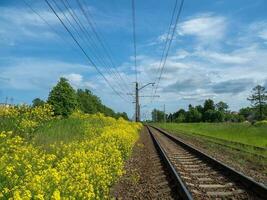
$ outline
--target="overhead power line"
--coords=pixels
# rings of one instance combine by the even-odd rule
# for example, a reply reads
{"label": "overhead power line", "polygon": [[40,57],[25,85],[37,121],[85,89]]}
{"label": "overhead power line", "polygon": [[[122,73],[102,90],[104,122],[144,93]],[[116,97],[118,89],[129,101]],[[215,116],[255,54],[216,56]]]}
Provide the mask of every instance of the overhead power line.
{"label": "overhead power line", "polygon": [[[119,96],[124,100],[127,101],[112,85],[109,81],[97,66],[93,60],[90,57],[78,41],[70,30],[65,24],[61,18],[57,13],[53,7],[49,2],[48,0],[45,0],[46,3],[50,8],[54,14],[55,15],[66,30],[77,45],[85,56],[89,62],[103,78],[105,81],[110,87],[113,91],[113,92]],[[54,4],[56,2],[53,0]]]}
{"label": "overhead power line", "polygon": [[86,13],[86,11],[84,8],[84,7],[80,0],[76,0],[78,5],[78,6],[82,12],[86,19],[93,32],[107,56],[111,64],[111,66],[114,70],[117,75],[118,73],[119,78],[122,82],[122,84],[125,88],[126,90],[130,89],[126,86],[128,85],[124,78],[122,77],[120,73],[115,66],[117,66],[113,63],[115,63],[111,55],[108,44],[107,43],[101,35],[101,34],[97,32],[97,28],[96,24],[93,19],[92,15],[90,13],[88,9]]}
{"label": "overhead power line", "polygon": [[172,25],[173,27],[173,22],[176,10],[177,10],[178,0],[175,0],[175,5],[173,9],[171,19],[168,30],[165,40],[164,47],[162,52],[160,61],[157,73],[155,74],[159,74],[160,72],[160,68],[161,70],[162,63],[166,50],[168,44],[170,40],[170,36]]}
{"label": "overhead power line", "polygon": [[134,54],[134,65],[135,69],[136,81],[137,83],[137,67],[136,52],[136,29],[135,20],[136,22],[135,15],[135,0],[132,0],[132,17],[133,33],[133,38]]}
{"label": "overhead power line", "polygon": [[[181,1],[178,12],[176,16],[176,20],[175,21],[173,29],[172,27],[172,32],[170,38],[170,39],[168,38],[170,36],[168,35],[167,35],[167,40],[169,39],[165,44],[164,51],[166,50],[165,54],[163,51],[162,57],[160,63],[162,63],[162,66],[160,66],[160,73],[155,90],[154,95],[156,95],[159,84],[161,80],[162,76],[166,63],[166,61],[168,57],[169,52],[173,39],[174,35],[176,31],[177,25],[182,11],[184,3],[184,0],[181,0]],[[173,11],[174,11],[172,16],[171,23],[169,27],[169,29],[168,33],[169,35],[170,31],[170,28],[173,26],[172,23],[174,15],[177,9],[176,10],[177,5],[177,1],[176,0],[175,6]],[[153,101],[154,97],[152,100]]]}
{"label": "overhead power line", "polygon": [[[114,83],[116,83],[118,88],[119,86],[123,91],[124,89],[120,83],[119,84],[120,81],[118,75],[112,71],[110,67],[102,57],[97,55],[98,50],[97,43],[92,37],[91,35],[85,27],[74,10],[72,9],[70,4],[69,4],[68,0],[61,0],[65,8],[74,21],[75,24],[78,25],[79,28],[81,32],[81,34],[79,32],[71,22],[57,3],[55,4],[57,7],[63,14],[69,23],[75,30],[78,35],[84,40],[84,44],[87,44],[90,48],[87,49],[92,49],[91,53],[96,59],[104,68],[109,75],[114,75]],[[84,35],[80,35],[82,34],[84,34]]]}

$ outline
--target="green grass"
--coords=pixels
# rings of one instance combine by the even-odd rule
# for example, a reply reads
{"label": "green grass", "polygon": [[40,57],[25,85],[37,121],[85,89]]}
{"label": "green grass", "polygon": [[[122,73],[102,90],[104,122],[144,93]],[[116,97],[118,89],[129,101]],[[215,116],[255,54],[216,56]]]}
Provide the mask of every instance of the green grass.
{"label": "green grass", "polygon": [[3,131],[12,131],[16,130],[16,125],[14,121],[14,120],[8,118],[0,117],[0,132]]}
{"label": "green grass", "polygon": [[256,126],[245,123],[178,123],[169,123],[165,124],[161,123],[153,124],[154,125],[160,127],[170,132],[187,141],[195,141],[200,147],[210,151],[211,152],[215,152],[226,158],[226,160],[230,161],[233,163],[237,163],[241,167],[243,162],[249,169],[251,166],[265,175],[267,172],[267,149],[266,151],[267,143],[267,126],[265,125]]}
{"label": "green grass", "polygon": [[267,146],[267,125],[258,126],[254,126],[247,123],[168,123],[166,124],[155,124],[161,127],[173,132],[180,132],[190,134],[196,134],[211,137],[216,139],[220,139],[232,142],[243,143],[241,144],[249,145],[266,148]]}
{"label": "green grass", "polygon": [[85,133],[85,120],[81,119],[77,119],[70,118],[66,119],[56,119],[49,122],[38,128],[34,133],[34,135],[33,140],[35,144],[45,146],[52,143],[57,142],[64,141],[62,142],[67,142],[71,141],[75,139],[81,139],[84,137]]}

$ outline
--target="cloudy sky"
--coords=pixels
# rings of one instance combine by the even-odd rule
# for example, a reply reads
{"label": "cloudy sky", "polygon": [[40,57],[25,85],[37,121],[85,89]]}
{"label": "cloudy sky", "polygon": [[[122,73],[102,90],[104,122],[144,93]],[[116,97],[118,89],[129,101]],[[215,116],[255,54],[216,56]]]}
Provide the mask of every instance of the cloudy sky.
{"label": "cloudy sky", "polygon": [[[72,10],[68,10],[62,2],[66,1],[56,0],[58,7],[50,0],[60,17],[68,24],[64,16],[68,17],[71,24],[76,24],[70,13],[75,14],[83,25],[85,32],[79,31],[79,27],[70,28],[74,35],[101,72],[108,79],[109,85],[88,61],[66,31],[60,22],[48,7],[44,0],[24,0],[34,9],[32,10],[21,0],[0,0],[0,102],[4,102],[7,97],[15,103],[25,102],[30,103],[32,99],[38,97],[46,99],[49,91],[56,83],[59,77],[65,76],[75,88],[88,88],[101,98],[104,103],[117,111],[126,111],[131,117],[133,113],[133,98],[126,94],[134,91],[135,74],[132,37],[131,0],[92,0],[88,1],[80,0],[84,10],[89,15],[100,38],[106,49],[102,48],[76,0],[68,0]],[[223,100],[229,104],[231,109],[236,110],[250,104],[246,99],[255,84],[267,85],[267,0],[261,0],[186,0],[175,34],[163,75],[156,93],[161,96],[151,102],[151,98],[141,98],[142,115],[147,117],[152,108],[162,109],[165,103],[167,112],[174,111],[180,108],[186,108],[189,103],[194,105],[203,103],[204,99],[211,98],[217,101]],[[175,0],[150,0],[144,1],[136,0],[136,33],[138,82],[142,85],[157,80],[160,60]],[[143,90],[141,95],[153,95],[153,88],[149,86]],[[119,97],[111,88],[109,83],[120,95]]]}

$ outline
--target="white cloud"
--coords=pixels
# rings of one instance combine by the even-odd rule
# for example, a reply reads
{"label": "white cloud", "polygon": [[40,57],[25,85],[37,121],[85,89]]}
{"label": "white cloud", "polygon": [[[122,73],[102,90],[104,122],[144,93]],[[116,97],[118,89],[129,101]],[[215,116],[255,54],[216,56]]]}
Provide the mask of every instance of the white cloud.
{"label": "white cloud", "polygon": [[92,83],[88,81],[85,81],[83,76],[80,74],[75,73],[71,73],[69,74],[63,75],[63,77],[67,78],[73,87],[74,86],[76,89],[81,88],[88,88],[93,89],[91,88],[96,88],[95,84]]}
{"label": "white cloud", "polygon": [[252,23],[249,27],[249,32],[255,36],[257,36],[262,39],[265,40],[267,40],[267,21],[259,21],[261,22],[256,22]]}
{"label": "white cloud", "polygon": [[195,53],[200,57],[201,57],[205,58],[214,63],[218,63],[233,64],[243,64],[247,62],[250,58],[239,56],[238,54],[234,53],[223,53],[212,51],[206,51],[202,50]]}
{"label": "white cloud", "polygon": [[[0,28],[1,26],[0,36],[3,43],[11,45],[15,45],[16,41],[23,40],[26,38],[32,39],[34,38],[38,38],[42,37],[44,39],[48,38],[50,39],[55,37],[55,34],[41,18],[31,11],[27,9],[23,8],[18,8],[0,7]],[[44,10],[38,10],[38,12],[51,26],[55,26],[59,25],[59,22],[52,13]]]}
{"label": "white cloud", "polygon": [[180,24],[178,29],[178,33],[183,36],[184,35],[188,35],[197,37],[197,38],[203,42],[213,41],[215,40],[219,40],[223,38],[225,34],[227,26],[226,18],[222,16],[218,16],[211,14],[203,14],[185,21]]}
{"label": "white cloud", "polygon": [[[60,61],[52,60],[43,60],[31,58],[25,58],[21,59],[9,58],[9,62],[7,64],[0,66],[1,72],[1,77],[5,79],[5,84],[0,85],[1,88],[6,88],[22,90],[34,90],[51,88],[56,82],[59,78],[65,74],[74,74],[74,72],[84,73],[90,71],[90,69],[88,66],[77,63],[69,63]],[[76,81],[78,81],[77,76],[76,77]],[[94,71],[90,72],[94,74]]]}

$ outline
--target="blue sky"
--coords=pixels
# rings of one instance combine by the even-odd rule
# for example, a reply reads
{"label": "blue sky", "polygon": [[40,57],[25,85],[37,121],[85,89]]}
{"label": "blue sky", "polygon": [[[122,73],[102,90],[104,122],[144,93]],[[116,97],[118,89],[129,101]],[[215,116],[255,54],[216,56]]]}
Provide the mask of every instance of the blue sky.
{"label": "blue sky", "polygon": [[[167,112],[174,111],[180,108],[186,108],[189,103],[194,105],[202,103],[207,98],[211,98],[215,101],[225,100],[233,111],[250,104],[246,99],[254,85],[259,84],[267,86],[267,0],[203,0],[199,1],[191,0],[185,0],[184,8],[175,35],[158,92],[161,98],[157,98],[151,103],[151,98],[141,98],[141,105],[146,105],[142,110],[142,115],[147,117],[152,108],[162,109],[165,103]],[[134,107],[131,96],[124,95],[129,101],[125,102],[113,92],[103,79],[97,73],[71,39],[58,20],[49,9],[44,0],[25,0],[49,23],[50,27],[21,1],[9,0],[0,0],[0,101],[4,102],[6,97],[13,98],[15,103],[30,103],[35,96],[46,100],[49,91],[61,76],[67,77],[75,88],[88,88],[101,98],[104,103],[117,111],[125,111],[132,117]],[[131,0],[98,1],[92,0],[84,4],[86,10],[90,12],[96,24],[97,31],[105,41],[109,48],[117,70],[127,83],[126,87],[113,76],[107,72],[101,63],[97,64],[100,69],[110,82],[122,95],[128,92],[133,92],[135,78],[132,37]],[[136,27],[138,79],[141,85],[150,82],[154,82],[158,76],[157,72],[161,53],[175,0],[146,1],[136,0]],[[90,28],[77,5],[76,0],[69,0],[72,7],[91,34]],[[99,51],[91,53],[91,48],[82,43],[90,56],[96,55],[106,58],[101,46],[98,46]],[[151,95],[151,87],[148,87],[141,93]],[[63,13],[70,16],[59,0]]]}

